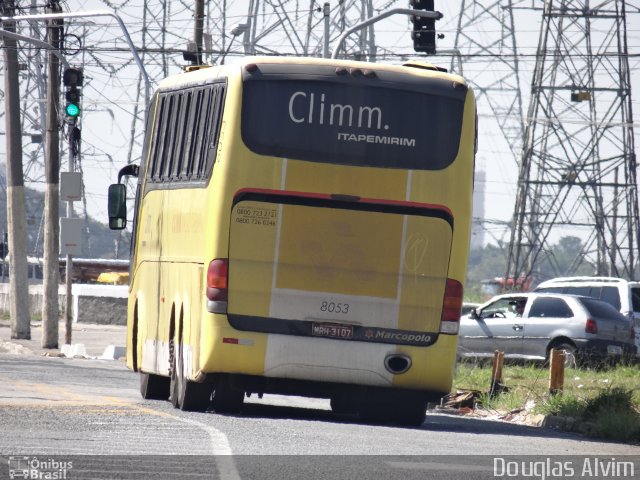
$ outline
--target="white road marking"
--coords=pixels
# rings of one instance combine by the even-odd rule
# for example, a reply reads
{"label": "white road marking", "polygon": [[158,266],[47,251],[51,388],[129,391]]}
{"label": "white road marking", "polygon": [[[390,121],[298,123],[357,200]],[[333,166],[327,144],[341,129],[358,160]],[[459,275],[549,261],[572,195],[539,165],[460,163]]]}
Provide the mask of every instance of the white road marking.
{"label": "white road marking", "polygon": [[216,464],[220,479],[227,480],[240,480],[241,478],[235,464],[232,451],[228,439],[224,433],[217,429],[209,425],[194,420],[173,415],[169,415],[176,420],[196,427],[206,432],[210,439],[211,452],[215,459]]}

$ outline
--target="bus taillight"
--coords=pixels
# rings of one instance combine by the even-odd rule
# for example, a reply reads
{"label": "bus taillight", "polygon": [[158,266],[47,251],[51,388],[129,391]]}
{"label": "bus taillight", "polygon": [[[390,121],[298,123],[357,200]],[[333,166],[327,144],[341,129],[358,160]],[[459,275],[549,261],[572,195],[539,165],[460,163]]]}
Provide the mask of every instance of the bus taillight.
{"label": "bus taillight", "polygon": [[463,287],[461,283],[456,280],[448,278],[446,282],[440,328],[440,333],[451,334],[457,334],[459,329],[460,316],[463,300]]}
{"label": "bus taillight", "polygon": [[227,309],[227,295],[228,289],[227,285],[228,275],[228,259],[214,259],[209,264],[207,272],[207,287],[206,291],[207,303],[207,310],[211,313],[226,313]]}

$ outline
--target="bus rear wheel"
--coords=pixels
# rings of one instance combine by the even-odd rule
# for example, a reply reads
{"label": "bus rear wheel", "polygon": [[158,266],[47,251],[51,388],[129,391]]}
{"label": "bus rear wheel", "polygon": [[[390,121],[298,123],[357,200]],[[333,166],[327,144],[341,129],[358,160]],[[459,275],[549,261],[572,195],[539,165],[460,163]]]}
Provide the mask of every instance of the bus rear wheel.
{"label": "bus rear wheel", "polygon": [[171,402],[174,407],[184,411],[204,411],[208,408],[211,398],[211,388],[210,384],[206,382],[200,383],[191,381],[186,378],[184,372],[184,363],[182,352],[182,344],[178,344],[177,352],[172,359],[172,363],[170,385],[170,398]]}
{"label": "bus rear wheel", "polygon": [[357,401],[347,395],[342,395],[338,394],[331,397],[330,400],[330,405],[332,412],[340,415],[347,414],[354,414],[358,413],[358,406]]}
{"label": "bus rear wheel", "polygon": [[163,400],[167,400],[170,395],[170,378],[148,373],[140,372],[140,391],[141,395],[144,399]]}
{"label": "bus rear wheel", "polygon": [[380,397],[374,397],[361,404],[358,412],[361,420],[368,423],[381,424],[392,424],[404,426],[419,426],[423,424],[426,418],[426,411],[427,403],[421,396],[415,395],[398,395]]}
{"label": "bus rear wheel", "polygon": [[233,414],[240,412],[244,401],[245,391],[234,389],[226,377],[220,377],[216,381],[212,397],[212,407],[216,413]]}

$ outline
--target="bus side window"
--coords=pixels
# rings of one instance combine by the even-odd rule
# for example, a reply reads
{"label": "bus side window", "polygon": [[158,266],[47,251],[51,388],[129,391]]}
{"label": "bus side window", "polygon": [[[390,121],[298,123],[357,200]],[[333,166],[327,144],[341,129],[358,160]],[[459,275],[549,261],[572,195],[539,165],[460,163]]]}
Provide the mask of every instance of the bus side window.
{"label": "bus side window", "polygon": [[158,133],[162,131],[165,110],[166,96],[161,94],[158,101],[158,107],[156,115],[153,136],[153,143],[151,149],[151,153],[148,167],[147,168],[147,177],[152,180],[155,180],[160,156],[162,147],[162,136]]}
{"label": "bus side window", "polygon": [[166,154],[164,158],[164,163],[162,173],[162,180],[168,180],[171,178],[172,166],[176,159],[176,147],[178,132],[181,127],[179,124],[180,115],[182,104],[182,94],[178,93],[173,93],[172,97],[174,101],[171,110],[171,118],[169,136],[165,150]]}
{"label": "bus side window", "polygon": [[201,139],[199,135],[199,132],[202,121],[202,108],[204,96],[204,89],[197,89],[195,96],[195,100],[193,108],[193,119],[191,133],[191,141],[187,155],[187,163],[185,173],[188,179],[193,180],[195,177],[195,173],[197,162],[197,158],[199,146]]}
{"label": "bus side window", "polygon": [[173,180],[178,180],[182,167],[187,125],[184,119],[187,117],[191,101],[191,92],[188,91],[181,94],[181,99],[179,115],[177,117],[175,145],[173,159],[170,174],[170,178]]}
{"label": "bus side window", "polygon": [[178,179],[185,180],[189,179],[189,169],[192,162],[192,157],[193,143],[195,143],[194,130],[194,124],[198,117],[196,113],[197,105],[198,91],[194,90],[188,92],[187,106],[184,118],[184,130],[181,154],[182,161],[180,162],[180,166],[177,172]]}
{"label": "bus side window", "polygon": [[161,182],[163,173],[170,154],[171,143],[170,138],[171,119],[174,108],[174,95],[167,95],[165,105],[162,123],[162,129],[158,131],[160,136],[159,145],[159,150],[153,172],[153,179]]}
{"label": "bus side window", "polygon": [[212,93],[213,89],[210,87],[204,91],[203,107],[201,111],[202,120],[201,123],[201,128],[199,132],[197,156],[196,159],[196,163],[194,166],[195,179],[200,179],[203,177],[204,169],[206,163],[207,147],[207,141],[209,129],[211,124],[210,120],[212,109]]}
{"label": "bus side window", "polygon": [[222,115],[223,113],[225,93],[225,86],[222,84],[218,84],[215,89],[216,94],[213,103],[213,107],[211,127],[209,131],[207,150],[207,160],[204,172],[204,175],[209,175],[214,164],[217,151],[217,146],[220,132]]}

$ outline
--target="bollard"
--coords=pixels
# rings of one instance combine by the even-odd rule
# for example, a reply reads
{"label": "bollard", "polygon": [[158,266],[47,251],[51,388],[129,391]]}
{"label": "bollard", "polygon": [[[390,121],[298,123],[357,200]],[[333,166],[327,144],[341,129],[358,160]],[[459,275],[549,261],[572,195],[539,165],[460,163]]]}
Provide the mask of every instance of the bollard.
{"label": "bollard", "polygon": [[564,384],[564,351],[561,350],[551,349],[550,352],[549,391],[551,395],[562,393]]}
{"label": "bollard", "polygon": [[503,374],[504,352],[496,350],[493,357],[492,366],[491,384],[489,394],[491,398],[498,394],[506,390],[505,386],[503,384]]}

